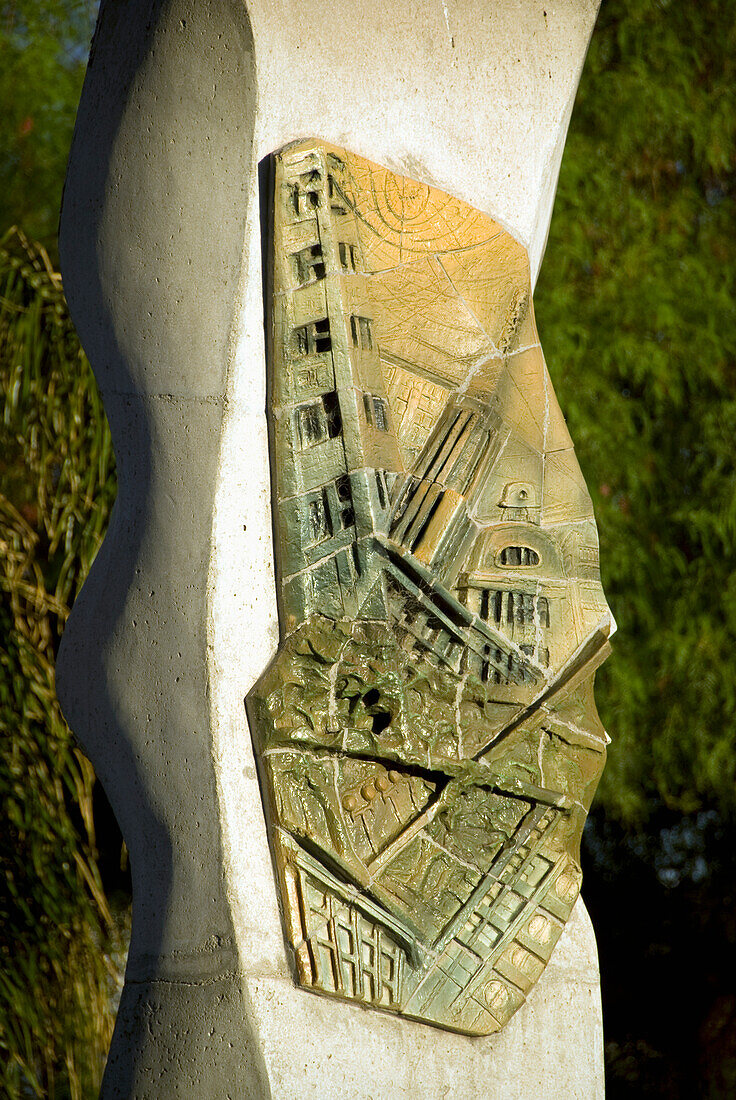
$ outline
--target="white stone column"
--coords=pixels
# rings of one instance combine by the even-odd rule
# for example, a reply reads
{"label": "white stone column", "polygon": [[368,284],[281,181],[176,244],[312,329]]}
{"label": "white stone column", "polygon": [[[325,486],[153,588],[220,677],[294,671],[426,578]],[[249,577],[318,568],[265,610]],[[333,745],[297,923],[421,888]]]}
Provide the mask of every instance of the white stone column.
{"label": "white stone column", "polygon": [[548,968],[525,1005],[498,1036],[471,1039],[317,996],[295,987],[288,970],[260,796],[243,699],[278,647],[267,438],[258,163],[297,137],[319,137],[458,196],[496,219],[528,247],[534,278],[543,254],[563,144],[598,0],[383,0],[290,4],[281,0],[103,0],[73,146],[61,227],[62,267],[72,313],[101,388],[118,458],[120,487],[109,534],[67,628],[57,671],[64,711],[102,779],[129,845],[134,881],[134,921],[127,979],[103,1091],[109,1097],[273,1097],[282,1100],[446,1097],[509,1100],[603,1096],[600,1001],[594,936],[580,902]]}

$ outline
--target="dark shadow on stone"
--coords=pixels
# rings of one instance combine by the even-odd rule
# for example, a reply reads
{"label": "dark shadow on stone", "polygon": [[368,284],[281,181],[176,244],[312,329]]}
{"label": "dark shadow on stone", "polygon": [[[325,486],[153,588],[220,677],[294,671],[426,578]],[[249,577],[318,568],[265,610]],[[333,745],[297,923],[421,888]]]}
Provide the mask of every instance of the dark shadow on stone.
{"label": "dark shadow on stone", "polygon": [[246,1007],[227,896],[211,738],[206,632],[209,553],[230,340],[242,264],[256,99],[252,35],[245,6],[232,0],[191,4],[183,0],[106,0],[100,12],[74,137],[60,229],[60,251],[67,299],[102,393],[117,459],[119,488],[107,535],[64,633],[57,666],[58,689],[65,715],[97,772],[129,848],[133,888],[133,926],[126,980],[103,1085],[102,1096],[192,1095],[268,1097],[270,1089]]}

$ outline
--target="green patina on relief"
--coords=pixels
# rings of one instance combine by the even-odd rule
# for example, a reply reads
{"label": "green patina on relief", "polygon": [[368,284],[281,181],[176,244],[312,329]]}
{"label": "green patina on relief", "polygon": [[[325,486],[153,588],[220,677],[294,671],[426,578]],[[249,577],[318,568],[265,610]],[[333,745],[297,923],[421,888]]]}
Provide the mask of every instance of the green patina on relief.
{"label": "green patina on relief", "polygon": [[579,844],[583,823],[604,763],[606,741],[591,694],[594,671],[607,654],[612,622],[600,584],[596,530],[591,505],[545,366],[533,319],[526,252],[500,226],[460,201],[320,142],[291,145],[274,159],[269,360],[275,527],[282,637],[277,657],[247,698],[287,933],[301,985],[471,1034],[497,1031],[521,1004],[548,961],[580,889]]}

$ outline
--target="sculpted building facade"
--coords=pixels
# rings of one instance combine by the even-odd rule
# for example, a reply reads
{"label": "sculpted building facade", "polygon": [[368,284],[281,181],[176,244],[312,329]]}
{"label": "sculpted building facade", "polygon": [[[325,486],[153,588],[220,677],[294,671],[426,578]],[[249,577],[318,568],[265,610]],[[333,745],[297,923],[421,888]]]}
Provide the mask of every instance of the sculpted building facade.
{"label": "sculpted building facade", "polygon": [[606,740],[592,698],[592,675],[607,653],[612,624],[598,575],[598,545],[592,507],[549,379],[534,325],[528,266],[523,248],[499,225],[458,200],[321,142],[292,144],[273,159],[269,345],[274,510],[282,643],[279,655],[249,697],[287,935],[302,985],[471,1034],[495,1032],[517,1009],[544,968],[580,890],[580,832],[604,762]]}

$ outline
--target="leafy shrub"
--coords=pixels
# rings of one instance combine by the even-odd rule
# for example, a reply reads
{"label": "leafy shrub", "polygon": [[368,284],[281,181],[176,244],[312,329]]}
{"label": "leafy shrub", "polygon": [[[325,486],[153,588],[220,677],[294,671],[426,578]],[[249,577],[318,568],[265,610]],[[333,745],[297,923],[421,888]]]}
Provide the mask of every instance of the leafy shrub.
{"label": "leafy shrub", "polygon": [[736,429],[736,23],[717,0],[689,4],[650,0],[605,0],[592,40],[563,162],[553,223],[535,302],[543,346],[594,502],[600,530],[603,580],[620,629],[612,658],[598,675],[600,711],[613,739],[598,798],[609,814],[642,827],[662,807],[685,814],[714,806],[724,813],[736,812],[736,576],[736,468],[733,443]]}
{"label": "leafy shrub", "polygon": [[102,886],[95,840],[92,766],[74,745],[54,692],[54,652],[73,600],[101,542],[115,493],[114,463],[109,433],[96,386],[70,320],[59,280],[43,251],[14,229],[0,239],[0,712],[0,796],[5,818],[0,833],[0,877],[5,885],[0,900],[0,1092],[7,1096],[81,1097],[95,1094],[114,1021],[113,994],[120,977],[109,953],[116,941],[116,928]]}

